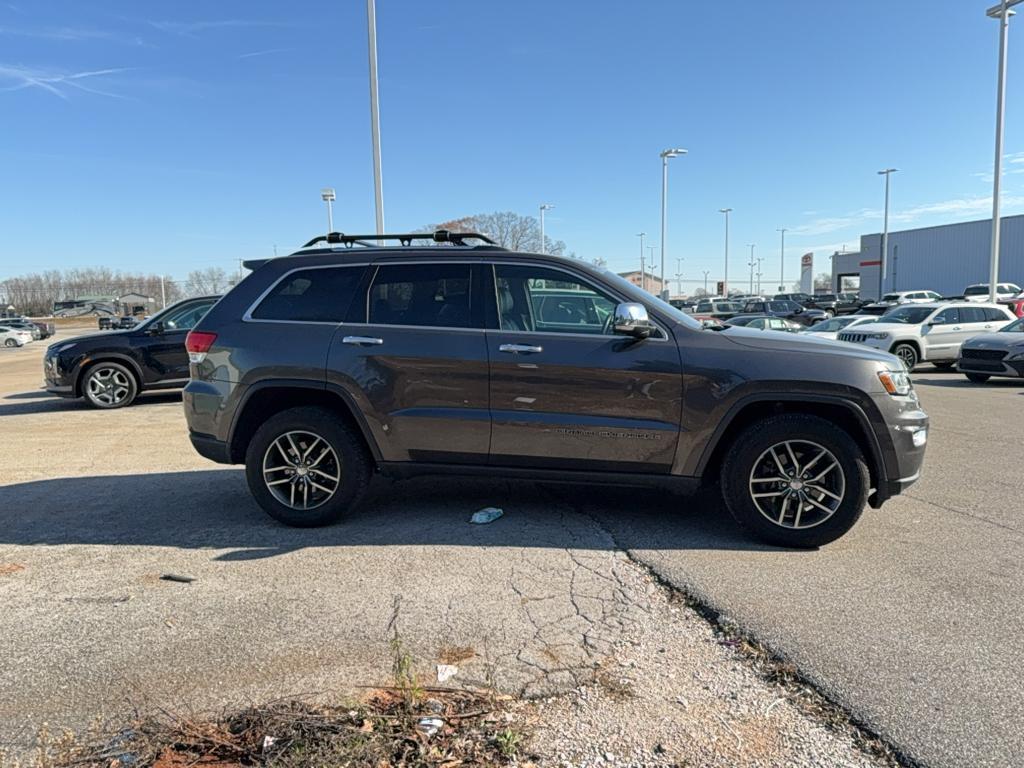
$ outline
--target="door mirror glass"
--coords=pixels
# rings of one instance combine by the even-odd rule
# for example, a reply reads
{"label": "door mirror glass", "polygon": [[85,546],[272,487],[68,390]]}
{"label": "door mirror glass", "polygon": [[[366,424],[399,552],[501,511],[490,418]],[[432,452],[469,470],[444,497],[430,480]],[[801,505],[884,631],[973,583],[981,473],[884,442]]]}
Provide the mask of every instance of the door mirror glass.
{"label": "door mirror glass", "polygon": [[653,328],[646,309],[641,303],[619,303],[615,308],[613,322],[613,329],[616,334],[631,336],[635,338],[645,338],[651,335]]}
{"label": "door mirror glass", "polygon": [[165,331],[165,327],[163,321],[156,321],[149,326],[147,330],[148,334],[154,336],[163,335]]}

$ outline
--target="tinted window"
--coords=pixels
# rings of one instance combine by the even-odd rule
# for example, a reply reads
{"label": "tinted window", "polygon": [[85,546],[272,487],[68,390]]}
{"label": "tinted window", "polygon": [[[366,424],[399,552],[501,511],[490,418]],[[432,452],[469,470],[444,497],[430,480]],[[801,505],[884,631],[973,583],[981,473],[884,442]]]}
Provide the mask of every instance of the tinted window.
{"label": "tinted window", "polygon": [[897,322],[907,324],[919,324],[925,321],[934,309],[925,307],[903,306],[891,310],[883,315],[879,322]]}
{"label": "tinted window", "polygon": [[472,327],[470,287],[471,277],[471,264],[428,264],[386,265],[379,268],[371,287],[369,301],[369,324],[444,327]]}
{"label": "tinted window", "polygon": [[995,308],[983,308],[987,321],[1007,321],[1010,319],[1003,312]]}
{"label": "tinted window", "polygon": [[969,309],[947,308],[936,314],[932,321],[941,322],[947,324],[955,324],[961,322],[973,322],[969,320],[962,320],[962,315],[968,312],[974,312]]}
{"label": "tinted window", "polygon": [[276,285],[251,314],[251,318],[258,319],[303,322],[342,322],[365,268],[361,266],[308,269],[297,271],[287,276]]}
{"label": "tinted window", "polygon": [[190,304],[167,314],[162,321],[166,330],[191,330],[216,302],[216,298],[209,301]]}
{"label": "tinted window", "polygon": [[699,313],[706,313],[712,311],[712,306],[710,301],[702,301],[697,304],[695,311]]}
{"label": "tinted window", "polygon": [[883,295],[882,301],[896,301],[900,299],[900,294],[892,293]]}
{"label": "tinted window", "polygon": [[611,333],[610,323],[605,322],[615,309],[616,301],[589,284],[565,272],[538,266],[495,265],[495,288],[500,327],[503,330],[594,334]]}
{"label": "tinted window", "polygon": [[789,306],[791,302],[783,301],[777,301],[773,302],[769,302],[768,306],[770,311],[775,312],[785,312],[790,311]]}
{"label": "tinted window", "polygon": [[960,322],[967,323],[979,323],[987,321],[987,311],[983,308],[972,308],[967,307],[959,309],[960,317]]}

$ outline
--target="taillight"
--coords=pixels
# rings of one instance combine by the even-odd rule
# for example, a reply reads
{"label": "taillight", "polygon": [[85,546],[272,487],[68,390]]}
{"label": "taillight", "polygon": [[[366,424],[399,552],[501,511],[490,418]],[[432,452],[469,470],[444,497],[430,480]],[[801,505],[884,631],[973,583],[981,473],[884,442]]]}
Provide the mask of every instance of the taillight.
{"label": "taillight", "polygon": [[193,330],[186,335],[185,345],[191,363],[201,363],[205,358],[207,353],[217,338],[217,334],[212,332],[197,331]]}

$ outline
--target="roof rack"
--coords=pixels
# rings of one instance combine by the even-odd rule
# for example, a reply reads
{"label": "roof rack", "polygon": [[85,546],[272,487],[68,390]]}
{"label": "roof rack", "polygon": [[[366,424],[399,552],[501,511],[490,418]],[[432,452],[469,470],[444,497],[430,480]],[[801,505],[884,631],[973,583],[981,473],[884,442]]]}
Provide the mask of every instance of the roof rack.
{"label": "roof rack", "polygon": [[439,243],[451,243],[458,246],[466,246],[465,240],[474,239],[493,246],[497,245],[494,241],[485,235],[469,232],[453,232],[441,229],[433,232],[423,233],[398,234],[349,235],[339,232],[333,232],[313,238],[301,247],[308,248],[322,242],[330,244],[342,244],[347,246],[358,245],[373,247],[377,242],[397,240],[403,246],[410,246],[413,240],[429,240]]}

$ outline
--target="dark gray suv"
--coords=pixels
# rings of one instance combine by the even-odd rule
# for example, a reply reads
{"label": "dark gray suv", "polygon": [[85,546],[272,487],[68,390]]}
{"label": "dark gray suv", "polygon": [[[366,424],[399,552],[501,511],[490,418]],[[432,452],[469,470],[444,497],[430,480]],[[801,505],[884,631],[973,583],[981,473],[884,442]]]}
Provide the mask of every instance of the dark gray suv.
{"label": "dark gray suv", "polygon": [[[192,443],[202,455],[220,463],[245,464],[250,490],[267,513],[292,526],[329,524],[358,502],[373,472],[393,477],[445,473],[690,489],[718,481],[732,516],[761,539],[786,546],[817,546],[836,539],[853,526],[867,503],[876,508],[919,478],[929,423],[900,360],[882,351],[797,335],[732,327],[710,329],[608,271],[572,259],[507,251],[481,236],[440,232],[422,235],[320,237],[292,256],[247,264],[254,271],[212,308],[187,338],[192,374],[183,399]],[[391,238],[402,245],[378,246]]]}

